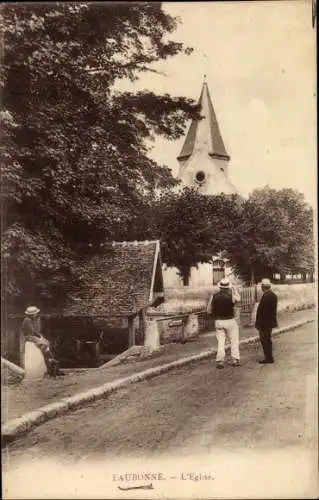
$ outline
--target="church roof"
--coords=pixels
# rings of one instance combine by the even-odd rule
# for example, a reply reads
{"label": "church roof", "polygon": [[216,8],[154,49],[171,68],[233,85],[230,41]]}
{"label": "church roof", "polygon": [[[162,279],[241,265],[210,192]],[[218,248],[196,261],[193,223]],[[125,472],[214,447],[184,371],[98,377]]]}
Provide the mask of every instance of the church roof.
{"label": "church roof", "polygon": [[213,106],[207,83],[204,82],[198,103],[201,107],[201,114],[203,118],[199,120],[192,120],[190,127],[180,154],[177,159],[180,160],[186,160],[191,156],[195,149],[204,148],[210,157],[226,160],[231,159],[227,152],[222,138],[217,119]]}
{"label": "church roof", "polygon": [[159,293],[163,294],[163,282],[159,241],[141,241],[113,242],[112,248],[108,248],[106,252],[82,262],[82,274],[80,286],[69,290],[68,297],[62,308],[62,316],[101,316],[105,317],[128,316],[133,315],[152,304]]}

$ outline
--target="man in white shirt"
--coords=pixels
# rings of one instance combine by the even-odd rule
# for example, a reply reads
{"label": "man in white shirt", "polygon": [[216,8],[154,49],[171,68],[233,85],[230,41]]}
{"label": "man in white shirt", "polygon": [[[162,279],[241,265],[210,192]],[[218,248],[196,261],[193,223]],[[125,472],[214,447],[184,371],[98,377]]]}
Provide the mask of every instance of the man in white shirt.
{"label": "man in white shirt", "polygon": [[230,340],[231,346],[232,366],[239,366],[240,357],[239,348],[239,328],[235,317],[234,304],[240,302],[241,298],[240,295],[231,284],[229,280],[225,278],[219,282],[219,291],[211,296],[208,304],[207,311],[211,313],[215,321],[216,336],[218,344],[218,347],[216,360],[217,368],[224,368],[226,333]]}

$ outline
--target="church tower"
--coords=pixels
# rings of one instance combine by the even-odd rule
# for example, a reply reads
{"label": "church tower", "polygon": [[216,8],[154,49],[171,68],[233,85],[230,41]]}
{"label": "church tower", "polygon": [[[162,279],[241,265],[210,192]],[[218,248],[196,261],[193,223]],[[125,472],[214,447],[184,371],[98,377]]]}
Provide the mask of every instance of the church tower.
{"label": "church tower", "polygon": [[179,172],[179,177],[185,186],[196,187],[203,193],[208,195],[221,194],[235,194],[237,190],[228,177],[228,169],[230,158],[226,150],[221,134],[207,84],[204,80],[199,100],[201,119],[192,121],[180,154],[177,158],[180,167]]}

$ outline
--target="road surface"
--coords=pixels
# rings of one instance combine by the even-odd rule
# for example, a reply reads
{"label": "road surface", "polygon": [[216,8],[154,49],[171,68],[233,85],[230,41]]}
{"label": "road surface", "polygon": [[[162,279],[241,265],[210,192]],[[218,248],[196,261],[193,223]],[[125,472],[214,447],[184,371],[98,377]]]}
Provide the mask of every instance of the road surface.
{"label": "road surface", "polygon": [[[130,490],[129,498],[159,498],[155,495],[179,497],[236,498],[315,498],[317,493],[316,483],[317,415],[317,348],[316,325],[312,323],[274,338],[275,365],[261,365],[256,362],[261,358],[260,345],[247,346],[241,350],[241,367],[226,366],[224,370],[217,370],[213,359],[193,364],[127,388],[104,400],[42,425],[25,437],[9,446],[4,456],[6,485],[10,498],[28,493],[44,497],[46,488],[58,497],[60,488],[64,496],[68,490],[74,495],[101,495],[101,488],[105,497],[128,498],[128,492],[123,492],[117,488],[148,484],[149,476],[124,476],[127,472],[143,474],[146,469],[163,476],[151,476],[153,490]],[[36,489],[32,481],[49,470],[47,480]],[[34,478],[22,486],[19,482],[20,477]]]}

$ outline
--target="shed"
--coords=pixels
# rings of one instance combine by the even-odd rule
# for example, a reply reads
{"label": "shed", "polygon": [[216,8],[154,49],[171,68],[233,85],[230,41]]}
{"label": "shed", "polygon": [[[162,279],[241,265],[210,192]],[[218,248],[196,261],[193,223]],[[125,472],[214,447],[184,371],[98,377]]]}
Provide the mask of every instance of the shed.
{"label": "shed", "polygon": [[140,324],[144,324],[145,311],[149,306],[153,306],[164,300],[164,293],[160,244],[159,240],[152,241],[133,241],[113,242],[111,247],[107,248],[105,252],[91,258],[82,263],[82,274],[80,278],[80,285],[70,290],[67,298],[62,307],[62,316],[69,317],[128,318],[129,346],[135,345],[135,337],[133,325],[134,319],[138,317]]}

